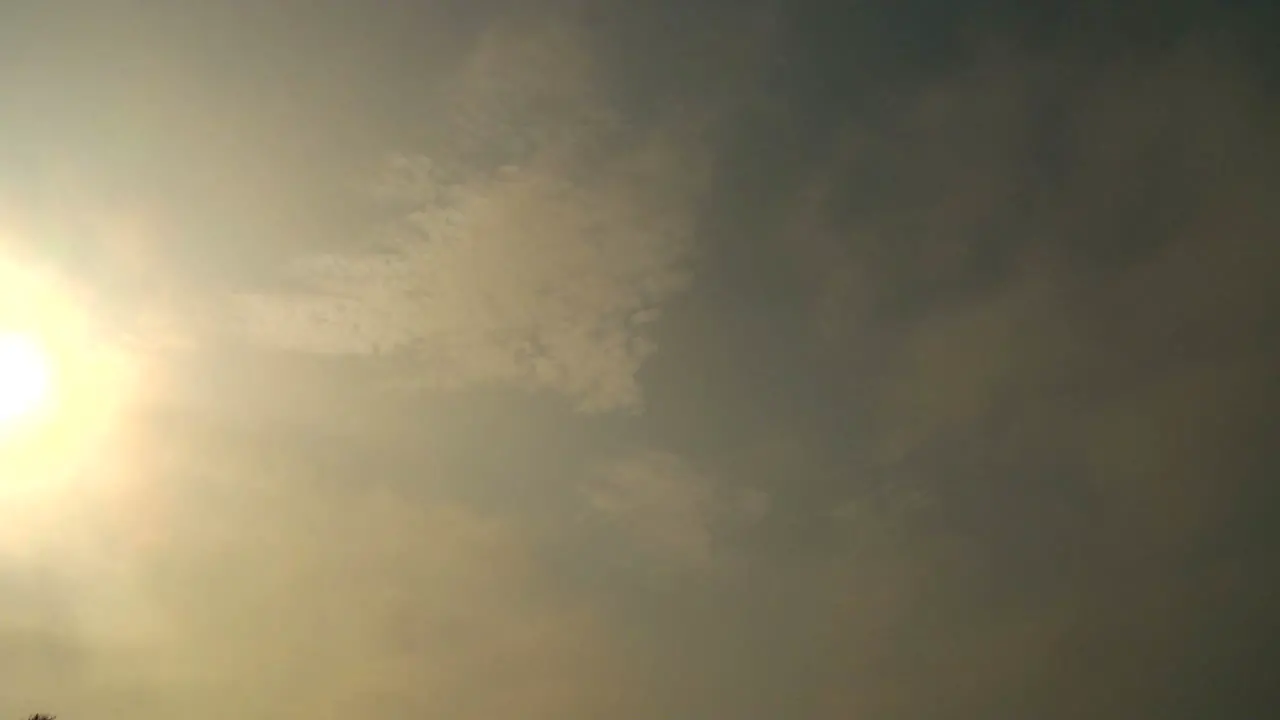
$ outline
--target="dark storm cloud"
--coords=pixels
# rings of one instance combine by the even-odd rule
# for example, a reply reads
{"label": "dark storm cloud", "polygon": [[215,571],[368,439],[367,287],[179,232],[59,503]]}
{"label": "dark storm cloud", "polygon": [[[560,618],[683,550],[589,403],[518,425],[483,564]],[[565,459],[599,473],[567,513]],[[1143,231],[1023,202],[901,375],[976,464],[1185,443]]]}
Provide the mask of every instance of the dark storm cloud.
{"label": "dark storm cloud", "polygon": [[[852,630],[844,661],[852,662],[838,707],[894,716],[989,716],[1009,712],[1047,717],[1120,717],[1156,707],[1173,714],[1220,697],[1232,680],[1201,678],[1204,644],[1248,643],[1220,613],[1232,606],[1261,623],[1256,597],[1273,587],[1255,542],[1266,485],[1267,410],[1277,398],[1273,275],[1280,263],[1273,237],[1280,223],[1265,190],[1276,185],[1275,102],[1262,94],[1250,68],[1222,46],[1187,41],[1173,49],[1103,62],[1054,53],[995,51],[915,92],[881,132],[852,121],[811,185],[798,193],[790,237],[802,264],[814,270],[813,339],[849,364],[838,392],[871,414],[869,435],[856,441],[878,483],[913,488],[927,498],[892,572],[923,562],[923,580],[889,580],[891,630],[878,641]],[[875,626],[876,610],[861,607],[856,570],[850,570],[848,622]],[[924,631],[916,623],[936,612],[948,618]]]}

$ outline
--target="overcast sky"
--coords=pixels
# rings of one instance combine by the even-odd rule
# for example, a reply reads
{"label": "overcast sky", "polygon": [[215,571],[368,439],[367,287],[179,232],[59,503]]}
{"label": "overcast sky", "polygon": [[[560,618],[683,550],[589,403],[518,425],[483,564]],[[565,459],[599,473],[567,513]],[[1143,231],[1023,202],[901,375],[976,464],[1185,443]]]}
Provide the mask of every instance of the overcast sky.
{"label": "overcast sky", "polygon": [[1280,80],[1275,3],[685,0],[225,0],[3,0],[0,4],[0,264],[32,286],[6,280],[2,320],[56,305],[124,375],[96,368],[63,394],[80,410],[0,478],[0,720],[46,711],[67,720],[412,718],[570,720],[1260,718],[1277,698],[1276,443],[1280,374]]}

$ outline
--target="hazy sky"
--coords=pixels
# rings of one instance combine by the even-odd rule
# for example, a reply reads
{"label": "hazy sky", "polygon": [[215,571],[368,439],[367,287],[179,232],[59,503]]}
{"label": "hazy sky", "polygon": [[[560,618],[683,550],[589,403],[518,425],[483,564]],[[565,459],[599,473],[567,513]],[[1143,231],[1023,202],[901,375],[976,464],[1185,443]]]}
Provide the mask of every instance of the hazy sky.
{"label": "hazy sky", "polygon": [[1276,402],[1280,397],[1280,80],[1275,3],[907,1],[339,0],[0,0],[0,322],[28,323],[76,378],[60,389],[64,413],[0,455],[0,720],[46,711],[70,720],[406,718],[572,720],[1259,718],[1277,697],[1278,628]]}

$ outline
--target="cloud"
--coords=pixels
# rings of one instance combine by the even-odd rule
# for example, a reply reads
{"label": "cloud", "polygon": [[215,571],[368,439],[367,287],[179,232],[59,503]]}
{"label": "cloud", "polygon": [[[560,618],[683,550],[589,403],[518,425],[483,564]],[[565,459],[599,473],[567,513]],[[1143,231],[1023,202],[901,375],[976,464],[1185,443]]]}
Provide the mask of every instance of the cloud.
{"label": "cloud", "polygon": [[[604,68],[592,42],[624,56],[615,39],[531,10],[492,26],[463,61],[420,62],[426,73],[459,71],[437,96],[418,67],[382,74],[392,36],[420,46],[421,22],[351,33],[351,17],[278,16],[296,40],[249,32],[250,55],[281,57],[315,45],[326,59],[272,84],[229,57],[200,93],[185,55],[156,55],[192,89],[156,115],[140,94],[121,94],[150,117],[194,119],[179,142],[156,142],[143,122],[137,150],[171,165],[153,183],[196,174],[169,226],[149,227],[149,211],[93,231],[112,241],[76,260],[100,272],[104,298],[160,359],[147,367],[148,405],[121,419],[82,479],[0,525],[0,544],[26,543],[0,569],[0,708],[49,709],[69,718],[406,714],[447,717],[1255,717],[1205,708],[1267,686],[1275,519],[1270,444],[1277,393],[1276,246],[1274,104],[1218,49],[1128,54],[1102,62],[1040,48],[955,63],[918,94],[878,53],[805,35],[786,48],[791,15],[737,51],[729,14],[678,2],[592,22],[625,26],[642,68]],[[373,219],[361,235],[293,176],[343,163],[330,157],[276,174],[282,136],[313,138],[292,148],[318,148],[350,122],[360,136],[382,109],[428,106],[399,153],[357,178]],[[613,112],[612,99],[694,97],[704,88],[724,104],[722,187],[706,204],[706,147],[683,119],[641,130]],[[662,367],[636,381],[655,351],[653,327],[688,288],[703,238],[694,238],[694,213],[724,243],[698,262],[700,290],[662,336]],[[589,413],[652,406],[646,417],[574,418],[505,390],[551,393]],[[227,132],[208,148],[206,129],[268,116],[288,131]],[[369,393],[370,383],[427,390],[500,389],[448,397]],[[333,100],[293,103],[336,86],[331,73],[367,61]],[[878,68],[874,79],[848,82],[849,49]],[[859,8],[853,22],[891,39],[875,5]],[[788,230],[771,237],[773,204],[791,209]],[[469,46],[469,33],[441,20],[432,32]],[[829,148],[825,129],[845,123]]]}
{"label": "cloud", "polygon": [[[1228,606],[1260,622],[1254,596],[1273,591],[1254,546],[1263,532],[1269,470],[1259,443],[1277,390],[1270,368],[1278,363],[1271,277],[1280,267],[1273,237],[1280,219],[1263,195],[1275,182],[1274,102],[1262,99],[1248,69],[1221,48],[1191,45],[1102,63],[1035,52],[1015,63],[1000,55],[948,76],[894,114],[892,135],[856,124],[797,200],[789,241],[819,281],[812,296],[813,341],[849,369],[830,392],[865,411],[856,447],[875,488],[905,484],[927,493],[928,506],[906,518],[873,512],[850,538],[894,537],[890,544],[843,556],[827,571],[843,643],[830,713],[913,716],[946,701],[958,716],[1120,717],[1180,704],[1167,690],[1198,676],[1190,659],[1210,644],[1223,654],[1250,646]],[[881,193],[872,205],[856,195],[872,186]],[[1202,701],[1217,690],[1197,685]]]}
{"label": "cloud", "polygon": [[707,570],[724,557],[726,533],[761,522],[770,511],[770,497],[762,491],[752,488],[729,488],[701,474],[682,458],[671,453],[651,451],[617,461],[606,469],[598,483],[585,489],[587,500],[592,508],[639,547],[640,552],[661,565],[682,570]]}
{"label": "cloud", "polygon": [[555,29],[530,35],[499,31],[481,46],[450,97],[456,114],[435,158],[411,154],[394,157],[373,193],[401,215],[377,247],[297,258],[285,271],[298,292],[251,292],[236,297],[247,337],[266,346],[307,353],[341,356],[390,356],[403,361],[402,384],[431,389],[500,386],[564,393],[584,412],[641,409],[644,400],[635,374],[657,348],[647,326],[659,317],[664,304],[690,284],[694,205],[703,172],[696,148],[667,131],[644,136],[619,131],[608,109],[593,99],[588,82],[590,66],[568,34]]}

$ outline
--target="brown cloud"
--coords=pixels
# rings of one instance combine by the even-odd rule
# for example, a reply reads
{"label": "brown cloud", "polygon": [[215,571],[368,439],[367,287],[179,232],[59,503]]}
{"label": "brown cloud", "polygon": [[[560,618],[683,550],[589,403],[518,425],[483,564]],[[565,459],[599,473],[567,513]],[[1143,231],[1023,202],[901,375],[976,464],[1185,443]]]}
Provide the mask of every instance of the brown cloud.
{"label": "brown cloud", "polygon": [[656,348],[646,326],[658,318],[664,303],[689,284],[693,207],[704,171],[697,149],[670,133],[641,138],[619,132],[612,112],[592,96],[589,62],[566,31],[555,27],[534,34],[499,30],[483,42],[451,96],[457,113],[438,159],[410,156],[395,159],[377,195],[409,210],[383,247],[300,259],[290,269],[291,278],[308,289],[296,294],[265,292],[239,297],[249,337],[271,346],[304,352],[338,355],[392,354],[411,358],[405,384],[437,389],[493,385],[562,392],[586,412],[642,407],[636,372]]}
{"label": "brown cloud", "polygon": [[661,566],[683,570],[705,571],[725,558],[724,531],[760,522],[770,511],[770,497],[761,490],[750,488],[727,488],[700,473],[681,457],[665,452],[651,451],[620,460],[606,469],[599,482],[586,488],[587,500],[595,511],[638,544],[642,552]]}

